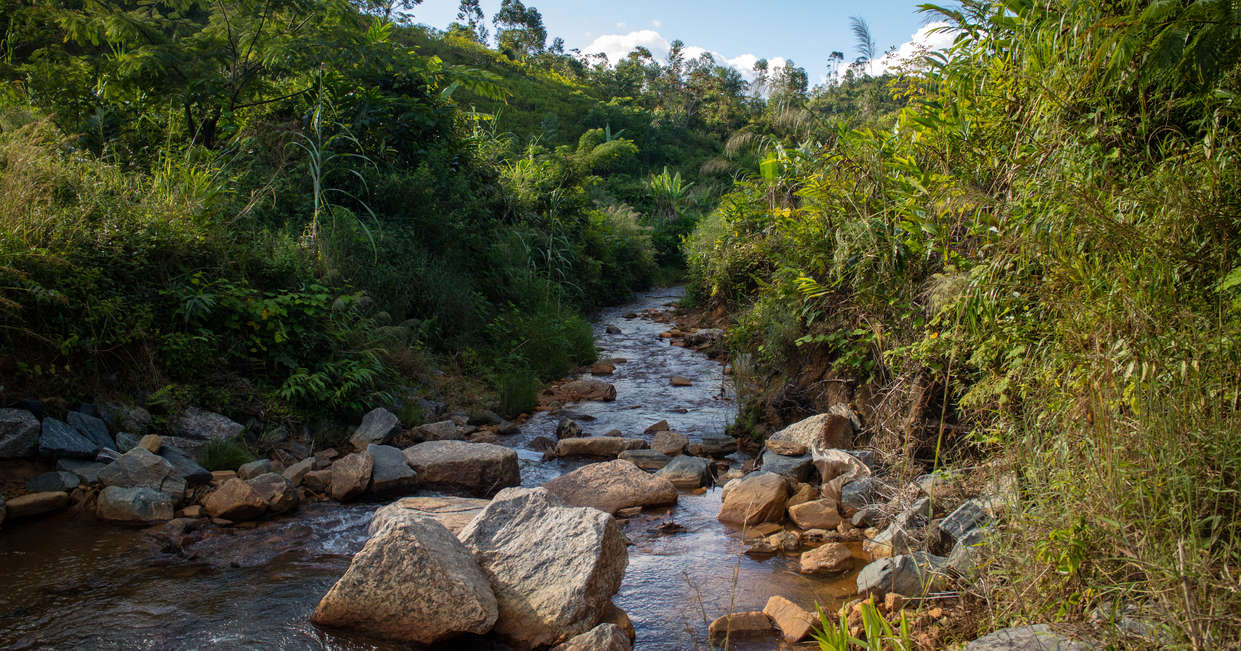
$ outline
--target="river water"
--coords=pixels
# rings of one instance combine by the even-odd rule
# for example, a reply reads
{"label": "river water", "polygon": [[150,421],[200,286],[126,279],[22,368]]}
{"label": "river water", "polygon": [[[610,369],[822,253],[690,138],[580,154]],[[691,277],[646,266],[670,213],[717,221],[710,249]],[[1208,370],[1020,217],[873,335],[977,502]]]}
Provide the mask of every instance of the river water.
{"label": "river water", "polygon": [[[71,514],[5,529],[0,535],[0,648],[156,649],[235,648],[290,649],[386,649],[394,646],[317,629],[307,621],[319,599],[346,570],[351,556],[365,543],[367,522],[379,503],[340,505],[324,503],[304,506],[297,514],[250,528],[226,529],[172,554],[143,531],[102,526]],[[705,649],[708,621],[731,611],[761,610],[770,596],[779,594],[811,610],[816,603],[832,610],[853,592],[853,573],[829,581],[799,575],[796,556],[755,560],[741,554],[740,531],[717,522],[721,493],[718,487],[696,493],[683,491],[676,506],[647,511],[623,525],[631,544],[625,581],[614,601],[629,614],[637,630],[636,649]],[[595,324],[601,358],[625,358],[608,379],[618,388],[615,402],[570,404],[561,414],[538,413],[503,444],[518,450],[524,486],[536,486],[589,461],[541,461],[541,454],[525,448],[532,438],[553,435],[557,421],[568,412],[592,435],[619,428],[626,436],[641,436],[646,427],[662,419],[692,439],[722,432],[736,411],[731,389],[719,363],[657,337],[667,326],[647,318],[622,318],[680,299],[679,289],[650,292],[630,304],[603,312]],[[737,641],[737,649],[780,649],[775,636]],[[685,532],[663,536],[656,529],[667,521],[681,525]],[[459,641],[454,648],[486,648],[494,645],[477,639]],[[672,374],[693,379],[692,387],[670,387]],[[608,334],[608,325],[619,327],[621,334]]]}

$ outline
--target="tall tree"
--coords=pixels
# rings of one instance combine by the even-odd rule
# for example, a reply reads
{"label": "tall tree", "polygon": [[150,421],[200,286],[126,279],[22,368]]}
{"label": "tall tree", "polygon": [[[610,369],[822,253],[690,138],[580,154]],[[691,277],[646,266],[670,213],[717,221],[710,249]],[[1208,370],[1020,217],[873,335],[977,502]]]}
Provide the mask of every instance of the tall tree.
{"label": "tall tree", "polygon": [[480,0],[461,0],[456,18],[473,34],[473,39],[480,43],[486,43],[489,36],[488,30],[483,23],[485,16],[480,5]]}
{"label": "tall tree", "polygon": [[527,7],[519,0],[503,0],[500,9],[493,18],[497,31],[498,47],[505,53],[518,58],[522,58],[544,51],[546,46],[547,32],[540,13],[535,7]]}

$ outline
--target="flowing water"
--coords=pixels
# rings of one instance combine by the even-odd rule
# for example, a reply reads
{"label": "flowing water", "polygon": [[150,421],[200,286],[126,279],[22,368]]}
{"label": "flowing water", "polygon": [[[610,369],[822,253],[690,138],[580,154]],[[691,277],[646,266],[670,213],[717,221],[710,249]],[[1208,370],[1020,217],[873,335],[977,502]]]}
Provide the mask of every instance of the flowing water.
{"label": "flowing water", "polygon": [[[0,535],[0,648],[156,649],[231,648],[294,649],[373,649],[393,646],[319,630],[306,621],[320,598],[348,567],[350,557],[364,545],[369,517],[380,504],[316,504],[303,507],[296,515],[253,527],[219,530],[175,554],[164,551],[161,541],[140,531],[102,526],[69,514],[35,523],[7,527]],[[730,611],[761,610],[770,596],[779,594],[809,609],[816,603],[832,609],[853,592],[853,573],[829,581],[799,575],[795,556],[755,560],[741,554],[741,532],[717,521],[721,490],[683,492],[676,506],[647,511],[624,524],[631,543],[625,580],[614,602],[629,614],[637,630],[636,649],[704,648],[708,621]],[[580,460],[541,461],[541,454],[526,448],[535,436],[552,436],[558,419],[568,414],[594,435],[618,428],[627,436],[639,436],[646,427],[662,419],[692,439],[722,433],[735,411],[730,385],[719,364],[657,336],[668,327],[648,318],[622,318],[679,299],[679,290],[662,290],[601,314],[595,326],[601,358],[625,358],[607,380],[618,388],[615,402],[572,404],[559,414],[539,413],[503,443],[518,450],[524,486],[536,486],[589,461]],[[739,649],[780,648],[775,637],[736,641]],[[685,532],[662,536],[659,525],[675,521]],[[670,387],[673,374],[693,379],[692,387]],[[490,645],[480,640],[462,640],[456,648],[478,648]],[[608,334],[608,325],[619,327],[621,334]]]}

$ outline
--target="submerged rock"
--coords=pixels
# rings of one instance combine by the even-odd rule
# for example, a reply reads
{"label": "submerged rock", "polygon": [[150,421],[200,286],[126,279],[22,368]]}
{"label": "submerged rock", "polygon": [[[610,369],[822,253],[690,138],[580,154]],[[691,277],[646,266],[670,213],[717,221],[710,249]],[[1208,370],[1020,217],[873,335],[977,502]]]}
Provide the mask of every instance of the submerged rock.
{"label": "submerged rock", "polygon": [[171,520],[174,515],[174,503],[169,495],[150,488],[141,486],[133,487],[107,486],[99,494],[96,507],[96,516],[102,520],[124,524],[148,525]]}
{"label": "submerged rock", "polygon": [[677,501],[678,494],[675,486],[665,478],[649,474],[628,461],[619,460],[590,464],[554,479],[544,484],[545,488],[572,506],[589,506],[611,514],[625,507],[671,504]]}
{"label": "submerged rock", "polygon": [[563,457],[582,456],[605,457],[616,458],[622,451],[646,448],[648,443],[641,439],[606,436],[594,437],[574,438],[561,440],[556,446],[556,456]]}
{"label": "submerged rock", "polygon": [[601,401],[606,402],[616,400],[616,388],[612,384],[597,380],[582,379],[565,383],[557,388],[557,393],[563,396],[566,401]]}
{"label": "submerged rock", "polygon": [[440,524],[430,519],[394,519],[378,530],[352,560],[346,574],[326,593],[310,620],[319,625],[344,628],[392,640],[430,645],[465,633],[484,634],[491,630],[499,614],[496,597],[471,551]]}
{"label": "submerged rock", "polygon": [[406,461],[418,475],[418,484],[464,492],[476,496],[492,496],[505,487],[520,485],[520,472],[516,452],[509,448],[492,444],[457,441],[431,441],[418,444],[405,449],[403,453]]}
{"label": "submerged rock", "polygon": [[726,523],[742,526],[771,521],[776,522],[783,520],[788,494],[788,483],[783,476],[768,472],[752,473],[726,486],[718,519]]}
{"label": "submerged rock", "polygon": [[564,641],[594,628],[612,609],[610,598],[619,590],[628,559],[623,535],[613,517],[596,509],[569,506],[545,488],[509,488],[504,490],[458,535],[484,569],[496,596],[500,613],[494,631],[515,647],[528,649]]}

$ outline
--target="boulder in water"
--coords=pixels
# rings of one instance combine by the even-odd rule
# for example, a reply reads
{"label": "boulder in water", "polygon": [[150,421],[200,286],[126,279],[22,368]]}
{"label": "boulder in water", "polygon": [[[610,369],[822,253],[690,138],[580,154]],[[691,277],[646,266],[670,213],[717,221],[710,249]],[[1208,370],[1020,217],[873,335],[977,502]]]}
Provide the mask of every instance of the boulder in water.
{"label": "boulder in water", "polygon": [[417,474],[420,485],[464,492],[474,496],[484,497],[494,495],[503,488],[520,484],[520,472],[516,452],[509,448],[492,444],[457,441],[428,441],[404,449],[404,458]]}
{"label": "boulder in water", "polygon": [[610,436],[598,436],[594,437],[574,438],[561,440],[556,446],[556,456],[563,457],[583,456],[616,458],[622,451],[629,450],[642,449],[647,447],[647,442],[641,439]]}
{"label": "boulder in water", "polygon": [[234,477],[225,481],[215,490],[207,495],[202,501],[202,505],[211,517],[237,521],[253,520],[263,515],[269,503],[246,481]]}
{"label": "boulder in water", "polygon": [[603,623],[588,631],[574,637],[555,647],[551,651],[630,651],[632,647],[631,640],[620,627],[612,623]]}
{"label": "boulder in water", "polygon": [[608,513],[614,513],[619,509],[636,506],[651,506],[676,503],[678,495],[676,487],[665,478],[649,474],[628,461],[618,459],[608,462],[589,464],[545,483],[543,487],[572,506],[589,506]]}
{"label": "boulder in water", "polygon": [[768,472],[760,472],[748,475],[727,485],[724,490],[723,501],[718,517],[720,521],[739,526],[745,526],[765,522],[779,522],[783,520],[788,496],[788,482],[783,476]]}
{"label": "boulder in water", "polygon": [[148,525],[171,520],[174,515],[174,506],[172,498],[166,494],[150,488],[139,486],[133,487],[107,486],[99,494],[96,507],[96,516],[102,520],[123,524]]}

